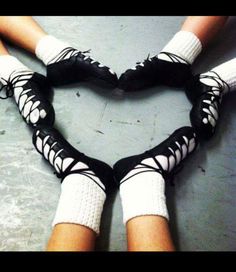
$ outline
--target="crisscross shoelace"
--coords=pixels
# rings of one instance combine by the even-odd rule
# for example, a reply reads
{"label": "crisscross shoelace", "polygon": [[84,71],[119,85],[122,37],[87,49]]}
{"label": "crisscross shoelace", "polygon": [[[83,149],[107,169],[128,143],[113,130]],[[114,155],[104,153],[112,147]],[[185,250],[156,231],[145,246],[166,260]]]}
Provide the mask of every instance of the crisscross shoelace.
{"label": "crisscross shoelace", "polygon": [[[174,166],[171,168],[175,170],[171,172],[170,167],[170,162],[168,157],[167,159],[168,165],[166,171],[155,157],[162,154],[154,155],[152,151],[147,151],[143,154],[147,154],[146,160],[148,158],[152,158],[156,164],[157,167],[152,166],[142,162],[138,164],[138,167],[136,167],[132,170],[139,169],[144,169],[130,176],[125,179],[124,178],[120,184],[121,184],[132,177],[141,173],[148,172],[156,172],[162,175],[164,179],[169,181],[171,185],[174,185],[173,180],[174,175],[179,172],[182,168],[183,166],[182,161],[184,158],[183,148],[181,148],[181,146],[176,140],[175,143],[175,147],[176,145],[175,151],[170,147],[168,147],[169,151],[170,151],[174,158]],[[187,148],[186,156],[188,152],[189,148],[189,141],[188,139],[187,144],[185,140],[183,145]],[[178,160],[177,156],[175,152],[176,150],[180,150],[180,155],[179,162],[177,165]]]}
{"label": "crisscross shoelace", "polygon": [[13,76],[16,71],[13,71],[10,75],[8,80],[1,78],[5,83],[5,85],[3,82],[3,86],[0,88],[0,92],[5,89],[6,91],[6,96],[4,97],[0,97],[2,99],[7,99],[8,97],[12,97],[14,94],[14,90],[16,83],[18,83],[22,81],[25,81],[26,79],[22,77],[32,76],[33,72],[25,71],[21,71],[20,74]]}
{"label": "crisscross shoelace", "polygon": [[[203,96],[206,94],[210,95],[211,96],[211,100],[203,100],[204,104],[206,105],[207,109],[204,107],[202,110],[208,114],[212,119],[213,117],[214,123],[212,124],[216,124],[217,119],[211,109],[212,106],[213,110],[217,112],[217,117],[219,113],[219,109],[218,105],[221,103],[222,95],[224,91],[226,92],[230,91],[230,86],[223,80],[220,77],[215,71],[209,71],[215,75],[208,75],[200,74],[199,79],[210,79],[215,81],[217,85],[217,87],[213,86],[218,90],[213,89],[204,91],[199,96],[199,97]],[[213,125],[212,125],[213,127],[215,126]]]}
{"label": "crisscross shoelace", "polygon": [[6,83],[4,84],[3,82],[3,86],[0,88],[0,92],[4,90],[5,89],[6,96],[5,97],[1,97],[0,95],[0,99],[6,99],[13,96],[14,94],[14,92],[15,84],[22,81],[25,81],[25,78],[20,78],[23,76],[32,75],[33,73],[34,72],[25,71],[21,71],[21,74],[13,76],[16,71],[13,71],[10,75],[8,80],[7,80],[3,78],[0,79]]}
{"label": "crisscross shoelace", "polygon": [[175,54],[168,52],[163,52],[165,51],[161,52],[160,51],[159,55],[162,54],[163,54],[169,57],[172,62],[179,63],[184,63],[188,65],[190,65],[190,63],[188,62],[183,58]]}
{"label": "crisscross shoelace", "polygon": [[[158,55],[163,54],[169,57],[172,62],[182,63],[184,62],[185,63],[188,65],[190,65],[186,60],[172,53],[166,52],[161,52],[157,55],[153,55],[155,56],[150,57],[150,53],[147,57],[143,62],[139,62],[135,63],[138,64],[133,68],[132,69],[132,70],[136,70],[138,66],[139,67],[144,67],[146,63],[150,63],[154,60],[157,60],[158,59]],[[181,61],[182,59],[182,62]]]}
{"label": "crisscross shoelace", "polygon": [[[59,151],[54,154],[51,164],[55,167],[53,168],[57,167],[58,170],[59,168],[59,174],[56,170],[54,173],[58,178],[61,178],[61,182],[63,182],[64,178],[69,174],[80,174],[89,178],[94,182],[104,191],[104,188],[100,187],[102,186],[92,177],[97,177],[89,167],[79,169],[71,170],[79,161],[79,160],[72,158],[74,157],[68,157],[70,158],[74,159],[73,160],[67,167],[63,172],[62,170],[63,158],[60,166],[58,163],[55,163],[56,159],[59,157],[60,153],[64,151],[64,150],[62,147]],[[44,137],[44,139],[47,137],[46,141],[44,140],[42,140],[43,144],[42,145],[42,151],[40,151],[47,160],[48,160],[47,156],[46,155],[46,149],[45,149],[48,139],[49,141],[50,136],[49,135]],[[50,156],[50,152],[54,149],[52,148],[58,144],[59,143],[55,142],[54,142],[47,151],[48,157]],[[85,155],[84,154],[79,152],[77,153],[80,153],[81,157]]]}
{"label": "crisscross shoelace", "polygon": [[[6,93],[5,97],[0,97],[2,99],[7,99],[8,97],[12,97],[14,94],[14,90],[17,86],[18,83],[21,82],[25,81],[26,82],[31,78],[34,73],[35,72],[27,71],[22,71],[18,72],[14,71],[10,75],[8,80],[2,79],[5,83],[2,87],[1,86],[0,92],[5,89],[5,93]],[[36,96],[34,95],[29,96],[27,93],[31,91],[29,88],[27,92],[25,92],[22,88],[22,92],[18,95],[18,99],[16,99],[16,104],[17,102],[18,108],[22,96],[25,95],[27,96],[27,98],[21,106],[21,110],[19,107],[19,111],[21,114],[25,119],[27,123],[29,123],[30,115],[35,108],[35,103],[32,103],[30,107],[28,108],[26,112],[25,113],[25,108],[28,103]]]}
{"label": "crisscross shoelace", "polygon": [[49,62],[49,64],[54,63],[61,61],[65,59],[68,59],[74,56],[76,57],[76,56],[80,55],[83,59],[84,60],[88,60],[91,64],[95,64],[99,67],[105,67],[105,66],[101,64],[97,61],[95,61],[92,57],[88,56],[85,55],[88,53],[90,53],[91,49],[84,51],[78,51],[78,50],[71,47],[66,47],[68,48],[63,49],[58,55]]}

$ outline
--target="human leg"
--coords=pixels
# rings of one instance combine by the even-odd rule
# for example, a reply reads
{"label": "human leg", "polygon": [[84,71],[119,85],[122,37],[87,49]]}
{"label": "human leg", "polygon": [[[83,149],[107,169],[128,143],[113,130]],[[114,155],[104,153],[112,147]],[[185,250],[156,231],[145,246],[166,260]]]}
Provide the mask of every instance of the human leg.
{"label": "human leg", "polygon": [[107,87],[116,87],[117,83],[117,75],[108,67],[103,65],[88,55],[88,52],[82,52],[70,46],[70,44],[47,34],[39,24],[30,16],[1,16],[0,21],[0,33],[6,38],[36,55],[47,67],[47,76],[52,85],[56,86],[80,82],[81,81],[92,81]]}
{"label": "human leg", "polygon": [[187,81],[192,77],[191,66],[202,50],[217,34],[224,25],[227,20],[228,16],[189,16],[186,20],[181,28],[159,53],[156,56],[149,58],[142,62],[137,63],[135,67],[124,72],[119,79],[119,87],[129,92],[141,90],[156,85],[164,85],[178,87],[183,87]]}
{"label": "human leg", "polygon": [[123,221],[126,226],[127,231],[128,249],[142,251],[151,250],[157,251],[174,250],[174,246],[171,237],[168,224],[169,217],[166,204],[165,189],[165,184],[174,174],[178,169],[183,161],[196,149],[197,143],[197,139],[192,127],[184,127],[175,131],[170,137],[154,148],[141,154],[119,160],[113,167],[115,178],[120,189],[120,193],[123,211]]}
{"label": "human leg", "polygon": [[33,135],[33,143],[36,149],[50,164],[55,170],[62,183],[61,188],[61,193],[53,223],[53,231],[48,244],[47,250],[92,250],[94,247],[95,240],[100,231],[99,229],[101,216],[106,195],[111,190],[113,176],[112,169],[106,163],[88,157],[71,146],[56,129],[48,127],[42,126],[36,128]]}
{"label": "human leg", "polygon": [[181,28],[181,31],[187,31],[193,33],[200,40],[203,47],[204,49],[208,44],[208,43],[212,41],[218,34],[222,29],[227,21],[229,16],[188,16],[186,20],[184,22]]}

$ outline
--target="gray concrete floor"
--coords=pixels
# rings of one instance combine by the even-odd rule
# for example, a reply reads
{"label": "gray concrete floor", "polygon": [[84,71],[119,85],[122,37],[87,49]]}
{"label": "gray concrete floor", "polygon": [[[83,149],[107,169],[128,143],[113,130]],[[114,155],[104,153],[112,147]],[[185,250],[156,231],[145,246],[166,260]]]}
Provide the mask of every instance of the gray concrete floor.
{"label": "gray concrete floor", "polygon": [[[165,87],[157,87],[135,94],[124,96],[85,84],[76,84],[67,87],[55,88],[53,102],[56,113],[56,125],[64,135],[76,148],[90,156],[103,160],[112,165],[120,158],[142,152],[158,144],[177,128],[190,124],[189,117],[190,104],[182,90]],[[176,187],[167,186],[167,202],[170,214],[170,222],[174,240],[179,250],[190,251],[236,250],[236,174],[235,170],[236,160],[235,152],[236,148],[236,93],[231,93],[223,102],[221,121],[214,138],[205,144],[185,163],[185,167],[176,178]],[[60,182],[51,169],[32,146],[31,131],[23,121],[13,100],[1,101],[0,112],[0,251],[43,251],[51,231],[51,225],[60,192]],[[142,61],[149,54],[157,54],[178,30],[185,17],[168,16],[144,17],[75,16],[67,17],[62,16],[44,17],[34,17],[47,32],[69,42],[75,47],[81,50],[92,49],[91,53],[94,58],[111,67],[119,75],[138,61]],[[101,234],[97,242],[97,250],[114,251],[126,251],[126,240],[125,229],[122,222],[122,213],[119,195],[117,194],[107,200],[102,217]],[[231,17],[218,39],[203,52],[194,65],[195,72],[203,72],[236,56],[236,18]],[[10,52],[33,70],[45,75],[45,66],[32,55],[21,49],[8,44]]]}

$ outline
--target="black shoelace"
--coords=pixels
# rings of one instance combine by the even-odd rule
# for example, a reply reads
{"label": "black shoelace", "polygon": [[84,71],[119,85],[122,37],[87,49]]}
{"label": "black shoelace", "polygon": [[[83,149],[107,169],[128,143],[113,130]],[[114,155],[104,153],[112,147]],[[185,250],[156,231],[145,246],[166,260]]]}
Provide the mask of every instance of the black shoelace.
{"label": "black shoelace", "polygon": [[[5,84],[1,87],[0,91],[4,90],[5,88],[5,96],[1,97],[0,98],[3,99],[7,99],[8,97],[12,97],[14,94],[14,90],[16,86],[16,84],[20,82],[25,81],[27,82],[32,76],[34,72],[25,71],[21,71],[20,74],[15,74],[14,76],[15,71],[13,71],[10,76],[8,80],[6,80],[2,78],[5,82]],[[19,107],[19,104],[22,96],[26,94],[27,98],[24,102],[21,109],[18,110],[28,124],[30,121],[30,115],[35,108],[33,107],[35,106],[34,103],[31,103],[31,105],[29,109],[27,115],[25,112],[25,107],[35,96],[35,94],[32,95],[31,89],[29,89],[29,94],[31,91],[31,95],[28,94],[28,92],[26,93],[25,94],[23,89],[18,98],[16,102],[18,106]],[[34,125],[35,125],[35,123],[31,123]]]}
{"label": "black shoelace", "polygon": [[5,96],[0,96],[0,99],[6,99],[13,96],[14,94],[14,92],[15,84],[21,81],[25,81],[25,78],[21,78],[25,76],[31,75],[34,73],[32,72],[24,71],[20,72],[23,74],[13,76],[13,73],[14,75],[15,71],[13,71],[10,76],[8,80],[3,79],[5,78],[0,78],[6,83],[0,88],[0,92],[4,90],[5,90]]}
{"label": "black shoelace", "polygon": [[[179,56],[169,52],[163,52],[165,51],[161,52],[158,54],[163,54],[169,57],[172,61],[173,62],[174,62],[190,65],[190,63],[188,62],[183,58]],[[184,62],[179,61],[181,60]]]}
{"label": "black shoelace", "polygon": [[[55,163],[56,158],[65,150],[62,147],[58,152],[54,154],[52,161],[52,163],[51,163],[53,167],[57,166],[57,169],[59,169],[59,174],[56,170],[54,173],[57,177],[61,179],[61,183],[67,175],[72,174],[80,174],[89,178],[94,182],[104,191],[104,188],[101,187],[93,177],[98,177],[93,173],[91,173],[91,169],[88,167],[74,170],[70,170],[80,161],[77,159],[72,158],[74,157],[69,157],[73,159],[73,160],[63,172],[62,169],[62,165],[56,164]],[[47,142],[50,137],[51,136],[49,136],[46,141],[42,140],[43,143],[42,148],[42,152],[40,151],[43,155],[46,160],[48,160],[51,151],[54,146],[58,144],[59,143],[55,142],[50,146],[48,153],[48,159],[45,155],[45,147]],[[80,153],[81,157],[85,155],[82,153]],[[47,137],[46,135],[44,139]],[[63,160],[62,158],[62,162],[63,164]]]}
{"label": "black shoelace", "polygon": [[[209,71],[215,75],[202,75],[200,74],[199,78],[202,79],[210,79],[215,81],[217,85],[217,90],[205,91],[201,93],[199,97],[201,97],[207,94],[211,96],[210,102],[209,104],[205,102],[205,105],[209,105],[207,106],[209,113],[208,113],[214,120],[216,125],[217,119],[211,109],[210,106],[219,114],[219,106],[218,106],[221,102],[221,100],[223,92],[225,89],[226,87],[227,92],[230,91],[230,88],[228,84],[223,80],[220,77],[216,72],[212,71]],[[220,93],[219,94],[215,94],[214,92],[216,91]]]}
{"label": "black shoelace", "polygon": [[[174,185],[173,181],[174,175],[178,173],[182,168],[183,167],[182,160],[184,159],[183,154],[183,149],[179,146],[182,146],[176,141],[175,140],[175,145],[180,152],[180,159],[178,165],[177,162],[178,160],[175,152],[172,148],[168,148],[171,153],[168,157],[169,158],[172,154],[176,163],[174,165],[171,172],[170,169],[170,163],[169,159],[167,159],[168,163],[167,170],[164,170],[162,166],[156,158],[157,155],[153,155],[152,151],[147,151],[143,154],[147,154],[146,160],[148,158],[152,158],[156,164],[157,166],[158,167],[154,167],[150,165],[143,163],[142,162],[137,165],[141,167],[138,167],[131,170],[138,169],[145,169],[141,171],[134,174],[123,180],[120,184],[121,184],[132,177],[133,177],[141,173],[148,172],[156,172],[162,175],[165,180],[170,182],[171,185]],[[186,156],[187,156],[189,148],[189,140],[187,144],[184,140],[184,142],[187,148],[187,151]]]}
{"label": "black shoelace", "polygon": [[[84,51],[78,51],[78,50],[71,47],[66,47],[68,48],[63,49],[60,53],[49,62],[49,64],[51,63],[55,63],[61,61],[65,59],[71,59],[69,58],[79,56],[84,60],[86,60],[92,64],[96,64],[99,67],[105,67],[105,66],[100,64],[99,62],[94,60],[94,59],[89,56],[84,55],[87,53],[90,53],[91,49]],[[75,60],[76,62],[76,59]]]}
{"label": "black shoelace", "polygon": [[[166,52],[161,52],[158,54],[163,54],[167,56],[171,59],[172,62],[177,63],[175,62],[179,63],[183,63],[179,60],[181,60],[188,65],[190,65],[186,60],[181,57],[178,56],[172,53]],[[135,68],[136,69],[138,67],[143,67],[146,65],[144,64],[151,63],[153,61],[158,59],[158,55],[156,55],[150,58],[150,53],[147,58],[142,62],[137,62]]]}

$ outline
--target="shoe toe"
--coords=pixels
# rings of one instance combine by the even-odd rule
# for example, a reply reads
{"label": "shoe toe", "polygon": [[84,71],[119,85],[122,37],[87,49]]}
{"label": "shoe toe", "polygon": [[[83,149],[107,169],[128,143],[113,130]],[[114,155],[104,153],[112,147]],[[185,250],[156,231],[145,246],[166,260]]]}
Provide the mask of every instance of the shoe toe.
{"label": "shoe toe", "polygon": [[127,92],[132,92],[139,91],[152,86],[154,85],[154,81],[150,78],[150,75],[146,75],[143,70],[135,70],[129,69],[126,71],[120,76],[119,81],[119,88],[122,89]]}
{"label": "shoe toe", "polygon": [[95,83],[96,83],[101,86],[109,88],[116,88],[118,85],[118,79],[116,73],[113,72],[110,68],[106,67],[100,68],[95,66],[94,71],[95,72],[91,72],[91,76],[88,77],[88,81],[90,80]]}

